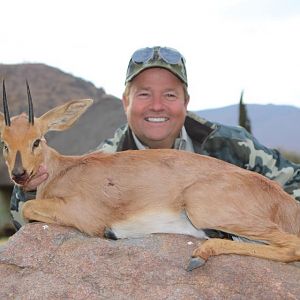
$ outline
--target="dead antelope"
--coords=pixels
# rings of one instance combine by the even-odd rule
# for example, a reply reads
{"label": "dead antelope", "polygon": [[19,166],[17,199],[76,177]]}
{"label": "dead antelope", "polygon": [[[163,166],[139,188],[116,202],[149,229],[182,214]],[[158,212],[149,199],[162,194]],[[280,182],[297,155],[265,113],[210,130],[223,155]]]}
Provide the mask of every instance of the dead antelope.
{"label": "dead antelope", "polygon": [[[92,103],[92,100],[71,101],[53,109],[38,118],[34,118],[30,93],[28,87],[29,117],[23,114],[10,118],[7,104],[5,88],[3,83],[4,114],[0,113],[0,125],[1,137],[4,144],[4,155],[11,178],[17,184],[22,185],[34,175],[41,163],[47,166],[49,173],[48,179],[38,187],[36,200],[27,201],[24,205],[23,212],[25,219],[71,226],[92,236],[104,236],[115,239],[137,237],[153,233],[170,233],[191,235],[206,240],[193,252],[188,271],[202,265],[211,256],[223,254],[235,254],[246,255],[286,262],[300,260],[300,206],[293,198],[283,191],[279,185],[256,173],[248,171],[213,158],[176,150],[158,150],[128,151],[111,154],[98,152],[80,156],[64,156],[48,146],[44,138],[45,133],[52,130],[59,131],[69,128]],[[209,239],[205,233],[204,229],[214,229],[264,243],[245,243],[217,238]]]}

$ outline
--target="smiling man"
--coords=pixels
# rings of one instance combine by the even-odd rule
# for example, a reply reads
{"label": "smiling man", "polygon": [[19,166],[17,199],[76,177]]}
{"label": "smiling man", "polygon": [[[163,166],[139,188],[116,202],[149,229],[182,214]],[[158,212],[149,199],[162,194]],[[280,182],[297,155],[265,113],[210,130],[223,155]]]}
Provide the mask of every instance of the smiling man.
{"label": "smiling man", "polygon": [[172,148],[175,141],[182,129],[186,115],[187,106],[189,99],[185,95],[181,80],[172,73],[162,68],[150,68],[137,75],[128,86],[126,92],[123,97],[123,103],[128,122],[134,133],[134,137],[144,144],[151,148]]}
{"label": "smiling man", "polygon": [[[189,100],[187,76],[184,57],[175,49],[159,46],[143,48],[135,51],[130,59],[125,80],[125,89],[122,100],[128,123],[116,130],[114,137],[101,143],[97,150],[108,152],[113,152],[129,150],[141,150],[149,148],[169,148],[193,152],[214,157],[228,162],[249,170],[257,172],[279,183],[285,191],[292,195],[296,200],[300,201],[300,166],[284,159],[278,151],[266,147],[261,144],[242,127],[232,127],[208,121],[187,110]],[[23,190],[16,186],[12,195],[11,208],[14,218],[22,221],[15,222],[17,228],[24,223],[20,217],[20,207],[23,202],[34,197],[34,193],[27,193],[33,190],[48,177],[47,170],[41,165],[38,174],[27,183]],[[183,175],[189,170],[181,170]]]}
{"label": "smiling man", "polygon": [[[123,129],[117,131],[114,140],[108,140],[99,147],[109,151],[113,150],[110,146],[117,146],[116,151],[120,151],[128,149],[165,148],[173,148],[195,152],[193,142],[187,133],[184,124],[186,120],[187,112],[187,106],[189,102],[189,95],[187,89],[188,84],[184,57],[175,49],[164,47],[155,47],[151,48],[145,48],[137,50],[132,56],[129,63],[125,82],[126,86],[122,99],[124,108],[128,122],[128,127],[124,135]],[[120,133],[123,137],[119,136]]]}

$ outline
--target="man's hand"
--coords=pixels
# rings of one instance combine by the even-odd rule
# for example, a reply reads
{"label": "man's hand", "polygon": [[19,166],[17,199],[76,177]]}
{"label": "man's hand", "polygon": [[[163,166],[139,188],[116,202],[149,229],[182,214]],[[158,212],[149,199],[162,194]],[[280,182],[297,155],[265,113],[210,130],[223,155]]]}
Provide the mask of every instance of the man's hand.
{"label": "man's hand", "polygon": [[48,174],[46,166],[42,165],[40,165],[38,170],[36,174],[21,188],[26,192],[36,190],[37,187],[48,178],[49,174]]}

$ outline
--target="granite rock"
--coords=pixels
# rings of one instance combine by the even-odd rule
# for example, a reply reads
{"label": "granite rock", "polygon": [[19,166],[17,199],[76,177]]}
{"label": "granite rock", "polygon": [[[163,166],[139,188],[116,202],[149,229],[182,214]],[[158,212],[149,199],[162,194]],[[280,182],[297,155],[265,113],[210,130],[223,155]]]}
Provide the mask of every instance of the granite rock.
{"label": "granite rock", "polygon": [[224,255],[210,258],[204,266],[191,272],[186,271],[187,263],[192,252],[198,243],[197,239],[187,236],[164,234],[158,234],[136,239],[130,239],[113,241],[100,238],[89,237],[72,228],[40,223],[32,223],[25,226],[10,238],[8,242],[0,248],[0,276],[1,280],[0,299],[182,299],[300,299],[300,269],[296,263],[288,264],[250,257],[233,255]]}

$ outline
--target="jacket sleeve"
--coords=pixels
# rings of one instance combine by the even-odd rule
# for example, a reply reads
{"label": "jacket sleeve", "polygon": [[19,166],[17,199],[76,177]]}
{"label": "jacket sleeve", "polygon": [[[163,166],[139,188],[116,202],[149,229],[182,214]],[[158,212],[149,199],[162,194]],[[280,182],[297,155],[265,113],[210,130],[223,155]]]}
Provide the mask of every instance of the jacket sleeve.
{"label": "jacket sleeve", "polygon": [[287,193],[291,194],[296,200],[300,201],[300,165],[292,162],[284,158],[277,150],[268,148],[263,145],[242,127],[235,127],[220,125],[218,127],[208,138],[204,146],[204,154],[210,155],[234,164],[249,170],[257,172],[279,183]]}
{"label": "jacket sleeve", "polygon": [[22,205],[27,201],[36,197],[36,192],[24,192],[19,186],[15,185],[12,192],[10,204],[10,209],[13,220],[14,225],[17,230],[23,225],[25,224],[25,222],[23,218],[21,213],[22,209]]}

